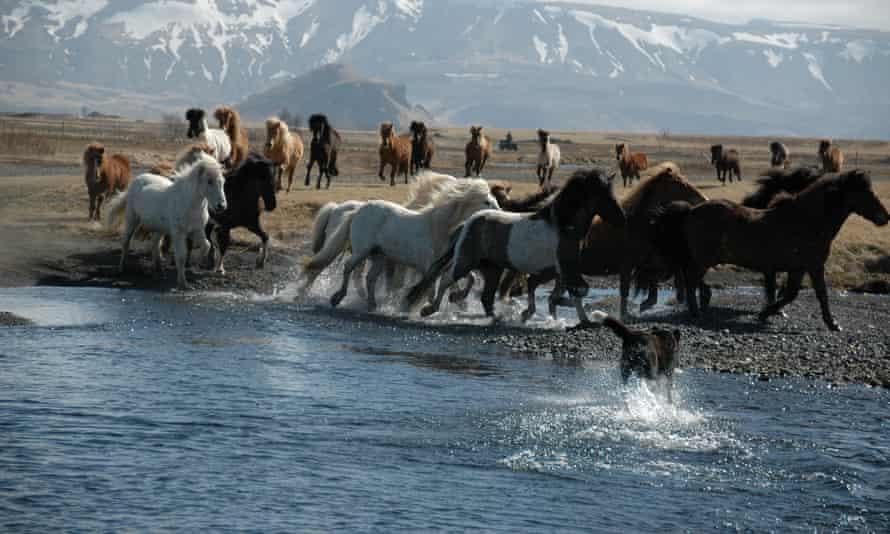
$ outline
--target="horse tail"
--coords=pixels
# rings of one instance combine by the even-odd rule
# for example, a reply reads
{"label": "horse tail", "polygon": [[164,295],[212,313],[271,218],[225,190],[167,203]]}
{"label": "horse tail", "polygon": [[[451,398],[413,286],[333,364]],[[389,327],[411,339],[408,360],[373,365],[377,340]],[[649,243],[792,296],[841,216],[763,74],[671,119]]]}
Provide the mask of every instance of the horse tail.
{"label": "horse tail", "polygon": [[417,302],[432,286],[453,259],[456,252],[457,245],[464,228],[464,224],[461,224],[452,232],[447,250],[443,255],[436,260],[424,274],[422,280],[410,289],[405,298],[405,302],[408,307],[413,307]]}
{"label": "horse tail", "polygon": [[325,242],[326,232],[331,213],[337,205],[335,202],[328,202],[322,206],[317,214],[313,225],[312,236],[312,250],[313,254],[317,254],[323,247]]}
{"label": "horse tail", "polygon": [[600,324],[610,329],[619,337],[623,340],[635,338],[634,333],[623,323],[619,320],[612,317],[602,311],[598,310],[591,313],[591,323]]}
{"label": "horse tail", "polygon": [[309,270],[321,271],[333,262],[346,247],[350,237],[352,219],[361,210],[357,210],[344,216],[344,219],[333,234],[326,239],[321,249],[314,256],[306,267]]}
{"label": "horse tail", "polygon": [[106,227],[111,230],[118,228],[121,219],[126,209],[127,199],[127,192],[125,191],[116,195],[109,199],[106,210]]}
{"label": "horse tail", "polygon": [[691,263],[692,257],[690,248],[686,234],[685,223],[692,209],[692,205],[684,201],[674,201],[657,208],[653,212],[650,221],[649,237],[654,248],[667,261],[674,270],[684,270]]}

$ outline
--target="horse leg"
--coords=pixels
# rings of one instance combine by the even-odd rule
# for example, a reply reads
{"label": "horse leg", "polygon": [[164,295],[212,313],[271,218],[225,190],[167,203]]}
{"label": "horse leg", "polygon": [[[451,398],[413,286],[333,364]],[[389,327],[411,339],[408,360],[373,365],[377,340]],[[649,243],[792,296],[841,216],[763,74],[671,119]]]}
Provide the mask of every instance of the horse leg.
{"label": "horse leg", "polygon": [[258,236],[261,240],[261,248],[258,252],[256,263],[256,268],[263,268],[268,255],[268,246],[269,236],[261,227],[259,220],[255,224],[247,225],[246,229]]}
{"label": "horse leg", "polygon": [[153,236],[151,248],[152,252],[152,262],[154,273],[157,278],[161,277],[163,270],[161,259],[161,240],[163,237],[163,233],[155,233]]}
{"label": "horse leg", "polygon": [[823,320],[828,329],[834,331],[840,331],[841,327],[834,321],[830,311],[826,284],[824,277],[824,266],[819,266],[818,268],[808,271],[814,290],[819,301]]}
{"label": "horse leg", "polygon": [[776,297],[776,273],[773,271],[764,272],[764,290],[766,302],[767,306],[775,303]]}
{"label": "horse leg", "polygon": [[[561,304],[565,291],[565,287],[559,276],[557,276],[554,283],[554,287],[548,299],[548,310],[552,318],[555,318],[557,313],[557,307]],[[564,306],[567,303],[563,303]]]}
{"label": "horse leg", "polygon": [[473,162],[469,160],[467,160],[465,164],[465,178],[470,177],[472,168]]}
{"label": "horse leg", "polygon": [[521,317],[522,322],[526,322],[536,314],[536,306],[535,295],[537,287],[548,280],[547,275],[539,275],[533,274],[528,276],[527,281],[527,308],[522,312]]}
{"label": "horse leg", "polygon": [[464,288],[452,291],[449,295],[449,303],[455,303],[462,302],[466,300],[473,287],[475,284],[475,278],[471,272],[467,276],[467,282]]}
{"label": "horse leg", "polygon": [[384,173],[385,167],[385,162],[381,157],[381,160],[379,166],[378,177],[381,181],[385,181]]}
{"label": "horse leg", "polygon": [[89,197],[89,211],[88,220],[90,221],[94,220],[94,216],[96,200],[96,196],[94,194],[90,194]]}
{"label": "horse leg", "polygon": [[138,221],[135,216],[127,216],[125,223],[125,229],[123,234],[121,256],[119,266],[119,273],[122,274],[125,272],[125,268],[126,258],[128,254],[130,243],[135,232],[138,226]]}
{"label": "horse leg", "polygon": [[95,216],[95,220],[100,221],[101,219],[101,207],[104,199],[104,195],[100,194],[96,196]]}
{"label": "horse leg", "polygon": [[350,276],[355,268],[359,266],[369,255],[368,251],[358,254],[353,254],[346,262],[343,273],[341,288],[331,297],[330,302],[333,308],[337,306],[347,294]]}
{"label": "horse leg", "polygon": [[390,181],[390,186],[394,186],[395,184],[394,178],[397,173],[397,169],[398,167],[396,163],[391,164]]}
{"label": "horse leg", "polygon": [[482,271],[484,281],[484,285],[481,299],[486,315],[490,317],[494,317],[494,303],[498,287],[503,270],[502,268],[495,266],[486,266]]}
{"label": "horse leg", "polygon": [[216,252],[216,257],[213,266],[213,271],[223,275],[225,274],[224,263],[224,256],[230,243],[230,230],[222,227],[217,227],[211,232],[211,236]]}
{"label": "horse leg", "polygon": [[177,287],[182,290],[190,289],[189,285],[186,278],[186,266],[185,264],[189,247],[187,235],[183,235],[179,236],[171,236],[177,272]]}
{"label": "horse leg", "polygon": [[655,280],[651,280],[649,284],[647,297],[640,305],[639,309],[639,313],[641,314],[650,309],[657,303],[658,299],[658,285]]}
{"label": "horse leg", "polygon": [[507,271],[501,280],[498,291],[502,302],[507,302],[512,295],[513,289],[515,286],[521,275],[517,271],[507,270]]}
{"label": "horse leg", "polygon": [[536,168],[536,176],[539,182],[539,187],[543,187],[544,181],[544,179],[542,171],[542,167],[543,166],[539,165]]}
{"label": "horse leg", "polygon": [[426,317],[438,311],[445,294],[454,283],[461,278],[468,275],[470,270],[468,269],[461,273],[454,273],[452,277],[452,269],[448,269],[441,276],[435,296],[430,303],[425,306],[421,311],[421,316]]}
{"label": "horse leg", "polygon": [[293,180],[293,176],[295,172],[296,168],[295,164],[288,167],[288,177],[286,193],[290,193],[292,186]]}
{"label": "horse leg", "polygon": [[758,315],[758,319],[762,322],[766,322],[768,318],[780,312],[783,307],[794,300],[798,295],[804,273],[801,271],[789,272],[785,288],[781,296],[778,301],[765,307]]}
{"label": "horse leg", "polygon": [[[632,271],[629,265],[622,265],[620,269],[619,287],[620,295],[620,318],[622,321],[627,320],[628,314],[627,307],[628,309],[628,299],[631,282]],[[640,312],[642,314],[642,304]]]}
{"label": "horse leg", "polygon": [[387,261],[385,257],[381,255],[374,255],[370,261],[371,265],[366,276],[366,287],[367,309],[368,312],[374,312],[377,306],[376,301],[376,283],[378,278],[385,270]]}

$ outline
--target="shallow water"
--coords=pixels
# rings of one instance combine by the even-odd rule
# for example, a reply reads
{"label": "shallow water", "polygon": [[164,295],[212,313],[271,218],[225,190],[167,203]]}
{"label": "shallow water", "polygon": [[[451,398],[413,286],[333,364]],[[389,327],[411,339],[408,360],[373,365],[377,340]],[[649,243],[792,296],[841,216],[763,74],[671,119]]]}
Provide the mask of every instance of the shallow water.
{"label": "shallow water", "polygon": [[886,391],[802,381],[761,381],[689,370],[678,375],[676,405],[667,405],[640,383],[621,388],[613,365],[590,363],[582,365],[507,356],[494,347],[471,342],[483,327],[433,327],[402,319],[277,300],[71,288],[0,289],[2,307],[34,320],[37,327],[0,329],[0,531],[161,529],[226,531],[240,529],[306,531],[357,530],[387,531],[476,530],[515,532],[618,530],[886,531],[890,525],[890,394]]}

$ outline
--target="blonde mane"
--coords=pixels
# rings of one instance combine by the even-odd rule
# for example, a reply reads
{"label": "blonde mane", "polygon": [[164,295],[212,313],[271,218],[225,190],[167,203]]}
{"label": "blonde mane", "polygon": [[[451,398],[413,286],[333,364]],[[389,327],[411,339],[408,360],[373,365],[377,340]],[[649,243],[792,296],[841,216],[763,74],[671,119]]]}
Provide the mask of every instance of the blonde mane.
{"label": "blonde mane", "polygon": [[413,210],[419,210],[425,207],[433,204],[434,195],[446,184],[457,180],[453,176],[429,171],[424,171],[416,177],[415,181],[410,186],[407,200],[403,206]]}
{"label": "blonde mane", "polygon": [[275,161],[286,161],[289,156],[290,134],[287,124],[283,121],[274,117],[272,117],[266,120],[266,127],[267,143],[269,139],[270,131],[277,126],[277,130],[271,150],[267,150],[266,156]]}

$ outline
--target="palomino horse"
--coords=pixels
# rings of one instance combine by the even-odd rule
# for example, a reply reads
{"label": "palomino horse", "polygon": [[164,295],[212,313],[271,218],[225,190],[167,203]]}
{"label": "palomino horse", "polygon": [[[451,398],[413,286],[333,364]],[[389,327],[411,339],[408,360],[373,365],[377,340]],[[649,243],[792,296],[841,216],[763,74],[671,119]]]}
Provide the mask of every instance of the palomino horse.
{"label": "palomino horse", "polygon": [[541,150],[538,154],[536,172],[540,187],[544,188],[546,180],[547,190],[551,185],[552,177],[555,171],[559,167],[561,155],[559,146],[550,141],[550,132],[540,129],[537,132]]}
{"label": "palomino horse", "polygon": [[327,181],[326,188],[330,187],[331,176],[337,176],[339,172],[337,168],[337,159],[341,136],[335,129],[331,127],[326,116],[322,114],[315,114],[309,117],[309,126],[313,136],[310,147],[310,158],[307,168],[307,173],[304,186],[309,186],[311,172],[313,164],[317,163],[319,171],[316,188],[320,189],[322,176],[326,177]]}
{"label": "palomino horse", "polygon": [[214,156],[219,162],[230,165],[232,152],[232,145],[228,135],[224,130],[218,129],[210,129],[207,123],[205,110],[197,108],[192,108],[187,110],[185,116],[189,124],[187,135],[188,139],[195,139],[208,145],[214,149]]}
{"label": "palomino horse", "polygon": [[228,136],[232,147],[230,164],[232,168],[237,168],[241,163],[247,157],[249,144],[247,130],[242,128],[239,114],[232,108],[223,106],[215,109],[214,116],[218,122],[220,127]]}
{"label": "palomino horse", "polygon": [[370,201],[347,218],[327,241],[321,251],[315,255],[306,268],[310,271],[323,269],[333,261],[345,247],[348,241],[352,254],[344,267],[342,287],[331,297],[331,304],[336,307],[346,294],[351,272],[367,258],[374,254],[371,267],[367,276],[366,288],[369,310],[376,309],[375,288],[376,280],[385,268],[384,259],[425,272],[450,245],[449,236],[461,223],[473,214],[483,209],[497,209],[497,203],[484,179],[470,180],[452,180],[435,194],[443,200],[434,199],[432,205],[420,211],[413,211],[394,203],[383,201]]}
{"label": "palomino horse", "polygon": [[709,291],[702,281],[707,270],[716,265],[725,263],[737,265],[761,272],[789,272],[787,285],[779,301],[765,307],[759,314],[760,320],[765,321],[795,299],[798,293],[804,273],[808,273],[821,307],[823,321],[830,330],[840,329],[830,313],[823,267],[829,255],[831,243],[851,213],[857,214],[880,226],[887,225],[890,216],[873,191],[869,175],[861,170],[853,170],[843,174],[823,176],[796,196],[785,196],[766,210],[748,208],[727,200],[709,201],[694,207],[684,202],[670,203],[654,216],[653,225],[657,232],[656,243],[662,254],[685,273],[688,306],[691,314],[698,317],[699,311],[694,290],[701,285],[703,306],[708,304]]}
{"label": "palomino horse", "polygon": [[447,289],[458,280],[467,276],[474,270],[481,270],[485,283],[481,301],[487,315],[494,316],[494,299],[503,271],[507,269],[532,275],[556,270],[562,275],[578,273],[566,273],[559,257],[558,249],[576,247],[597,214],[619,227],[624,224],[625,217],[612,191],[611,182],[598,170],[576,172],[556,195],[535,214],[520,214],[489,210],[476,214],[464,223],[460,231],[452,238],[452,246],[426,270],[422,281],[412,288],[405,301],[406,307],[412,308],[420,298],[431,290],[436,280],[441,276],[435,299],[420,312],[425,316],[437,312]]}
{"label": "palomino horse", "polygon": [[171,235],[177,271],[177,285],[182,289],[189,288],[184,274],[188,248],[187,240],[191,239],[200,245],[206,255],[211,246],[204,237],[205,227],[209,219],[208,204],[215,212],[224,211],[227,206],[224,190],[225,179],[220,164],[211,156],[203,153],[198,161],[170,179],[152,174],[143,174],[136,178],[127,191],[112,199],[109,211],[108,226],[112,228],[116,227],[121,216],[125,214],[125,218],[120,265],[120,273],[124,272],[131,239],[138,228],[154,233],[152,249],[154,267],[158,273],[161,268],[160,244],[164,235]]}
{"label": "palomino horse", "polygon": [[420,121],[412,121],[409,130],[412,136],[412,143],[411,174],[415,175],[423,169],[430,169],[435,150],[434,146],[424,122]]}
{"label": "palomino horse", "polygon": [[[626,218],[626,223],[622,229],[597,217],[589,228],[580,254],[580,266],[582,274],[590,276],[620,275],[620,315],[627,318],[628,299],[631,283],[636,277],[637,290],[648,289],[647,299],[639,305],[641,314],[657,303],[658,282],[676,274],[668,269],[663,260],[656,257],[651,241],[650,214],[657,207],[672,201],[685,201],[694,206],[708,200],[695,186],[679,173],[675,164],[667,162],[656,167],[660,172],[644,179],[620,203]],[[561,285],[558,280],[550,298],[550,313],[555,316],[555,307],[563,292]],[[535,287],[549,280],[546,276],[540,276],[529,282],[529,291],[533,292]],[[535,312],[533,307],[527,314],[531,316]],[[529,298],[532,307],[535,299]]]}
{"label": "palomino horse", "polygon": [[488,159],[491,154],[491,143],[487,136],[482,133],[483,127],[478,125],[470,127],[471,140],[467,144],[465,148],[466,161],[465,164],[465,177],[470,177],[471,175],[480,176]]}
{"label": "palomino horse", "polygon": [[726,149],[720,144],[711,145],[711,164],[715,167],[717,175],[717,179],[725,185],[727,178],[731,184],[733,174],[735,174],[737,180],[741,182],[740,165],[740,156],[738,151],[734,149]]}
{"label": "palomino horse", "polygon": [[822,166],[823,172],[841,172],[844,164],[844,153],[838,148],[832,146],[832,141],[829,139],[824,139],[820,141],[818,153]]}
{"label": "palomino horse", "polygon": [[771,167],[789,168],[791,162],[790,158],[791,154],[786,145],[777,141],[772,141],[769,146],[771,155],[771,161],[770,163]]}
{"label": "palomino horse", "polygon": [[634,179],[640,180],[640,173],[648,168],[648,158],[643,152],[632,153],[628,144],[624,143],[620,143],[615,145],[616,156],[624,187],[628,187],[628,183],[632,184]]}
{"label": "palomino horse", "polygon": [[217,255],[214,264],[214,271],[224,274],[223,258],[231,241],[230,235],[233,228],[243,227],[262,239],[256,262],[257,269],[263,267],[268,255],[269,237],[262,227],[260,218],[261,214],[258,200],[262,199],[265,210],[271,212],[276,208],[276,164],[259,154],[250,153],[240,166],[227,175],[224,188],[228,208],[221,212],[212,212],[210,225],[206,229],[214,248]]}
{"label": "palomino horse", "polygon": [[408,178],[411,165],[412,153],[412,144],[409,135],[397,136],[394,130],[393,123],[389,122],[384,122],[380,124],[379,132],[380,136],[379,155],[380,159],[378,176],[381,181],[385,181],[384,174],[385,165],[390,165],[391,169],[390,176],[390,185],[394,187],[396,174],[404,174],[405,184],[408,184]]}
{"label": "palomino horse", "polygon": [[132,178],[130,160],[125,156],[118,154],[105,157],[105,147],[98,143],[91,143],[86,148],[83,155],[83,162],[85,169],[85,180],[88,191],[90,204],[88,218],[97,221],[101,219],[100,211],[102,203],[105,197],[113,192],[125,190]]}
{"label": "palomino horse", "polygon": [[294,173],[304,151],[304,146],[298,134],[290,132],[286,123],[275,116],[266,120],[266,141],[264,145],[264,156],[277,165],[277,172],[276,187],[278,192],[283,189],[282,178],[285,173],[287,174],[287,188],[286,192],[290,193]]}

